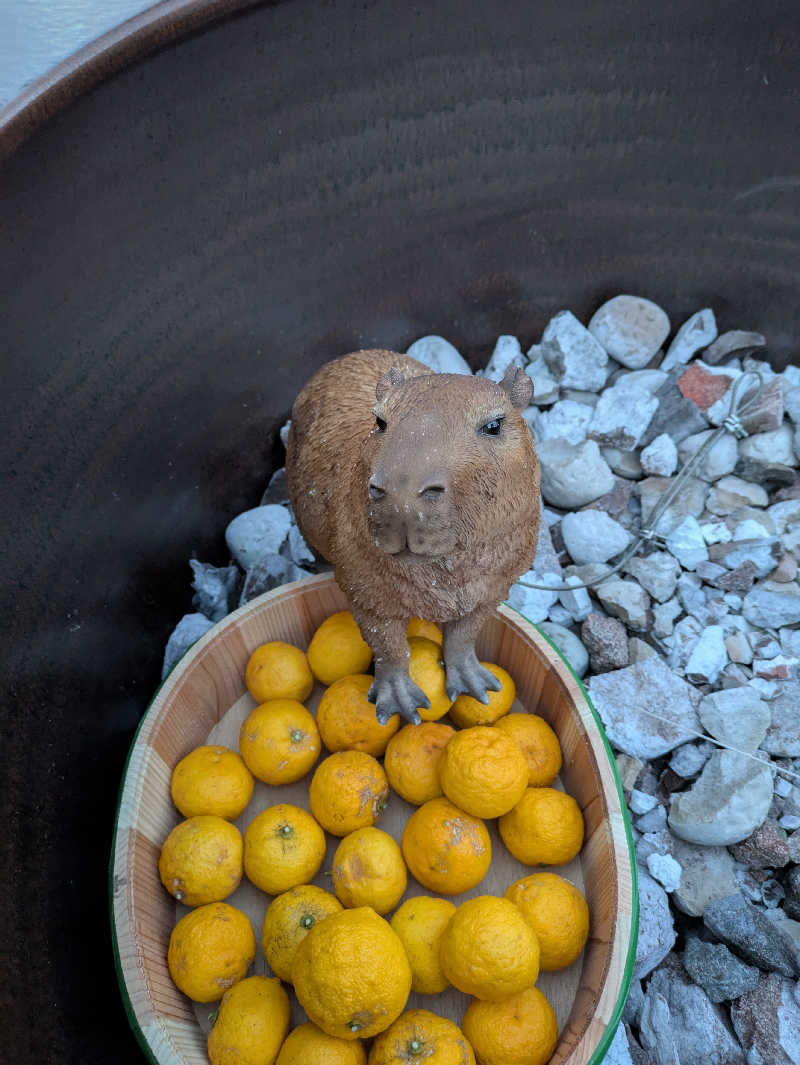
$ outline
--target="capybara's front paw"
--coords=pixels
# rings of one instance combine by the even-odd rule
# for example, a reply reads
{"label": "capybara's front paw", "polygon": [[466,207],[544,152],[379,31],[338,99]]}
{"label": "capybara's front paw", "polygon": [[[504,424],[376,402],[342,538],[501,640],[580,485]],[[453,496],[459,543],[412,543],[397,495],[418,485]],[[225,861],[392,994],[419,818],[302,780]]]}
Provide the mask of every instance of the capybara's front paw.
{"label": "capybara's front paw", "polygon": [[465,693],[485,704],[489,702],[487,690],[499,691],[502,687],[501,683],[493,673],[480,664],[473,648],[468,648],[455,655],[446,655],[446,685],[448,697],[453,702],[459,694]]}
{"label": "capybara's front paw", "polygon": [[384,726],[393,714],[399,713],[412,724],[419,724],[421,719],[417,708],[430,708],[430,702],[426,695],[411,679],[405,666],[383,666],[376,664],[374,681],[368,692],[368,700],[376,704],[376,715],[379,723]]}

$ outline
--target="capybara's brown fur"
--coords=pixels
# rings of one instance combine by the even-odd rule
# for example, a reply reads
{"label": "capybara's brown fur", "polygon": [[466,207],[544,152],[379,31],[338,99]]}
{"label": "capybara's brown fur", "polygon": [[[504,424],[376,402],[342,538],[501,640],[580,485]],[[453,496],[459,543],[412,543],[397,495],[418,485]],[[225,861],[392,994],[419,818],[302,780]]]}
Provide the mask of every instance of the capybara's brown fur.
{"label": "capybara's brown fur", "polygon": [[497,682],[477,661],[473,643],[482,624],[506,596],[513,581],[531,566],[539,532],[539,469],[530,432],[520,412],[530,400],[531,380],[513,368],[501,384],[468,375],[436,374],[406,355],[380,350],[355,352],[326,364],[304,387],[293,406],[287,458],[289,493],[297,522],[307,541],[330,562],[375,658],[374,700],[381,718],[397,710],[416,720],[415,707],[426,705],[408,674],[407,623],[413,615],[442,624],[448,692],[469,691],[480,699]]}

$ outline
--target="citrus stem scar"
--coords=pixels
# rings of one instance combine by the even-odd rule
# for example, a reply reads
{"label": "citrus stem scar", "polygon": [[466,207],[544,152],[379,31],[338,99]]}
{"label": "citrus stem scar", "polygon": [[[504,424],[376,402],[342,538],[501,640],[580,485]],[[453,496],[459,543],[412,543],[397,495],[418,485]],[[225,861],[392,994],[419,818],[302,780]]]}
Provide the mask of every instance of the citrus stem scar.
{"label": "citrus stem scar", "polygon": [[279,832],[283,837],[288,837],[293,834],[293,829],[291,825],[285,824],[280,827]]}
{"label": "citrus stem scar", "polygon": [[290,732],[290,738],[292,742],[297,743],[301,741],[304,735],[302,731],[298,729],[295,729]]}
{"label": "citrus stem scar", "polygon": [[423,1042],[417,1039],[412,1039],[408,1045],[408,1050],[409,1054],[414,1055],[419,1055],[424,1048]]}
{"label": "citrus stem scar", "polygon": [[301,917],[300,921],[300,925],[305,928],[309,928],[313,926],[315,922],[314,916],[310,914],[306,914]]}

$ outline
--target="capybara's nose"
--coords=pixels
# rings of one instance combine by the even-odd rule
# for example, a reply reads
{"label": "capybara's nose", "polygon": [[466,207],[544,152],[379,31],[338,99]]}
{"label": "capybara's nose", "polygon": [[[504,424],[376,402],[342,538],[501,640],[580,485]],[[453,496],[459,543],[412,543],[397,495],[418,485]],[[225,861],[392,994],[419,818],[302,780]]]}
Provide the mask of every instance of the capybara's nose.
{"label": "capybara's nose", "polygon": [[368,492],[370,500],[375,501],[382,500],[386,494],[386,490],[377,477],[374,474],[370,479],[368,485]]}
{"label": "capybara's nose", "polygon": [[444,471],[438,471],[424,479],[418,490],[419,496],[432,501],[438,496],[444,495],[447,491],[448,487],[448,479]]}

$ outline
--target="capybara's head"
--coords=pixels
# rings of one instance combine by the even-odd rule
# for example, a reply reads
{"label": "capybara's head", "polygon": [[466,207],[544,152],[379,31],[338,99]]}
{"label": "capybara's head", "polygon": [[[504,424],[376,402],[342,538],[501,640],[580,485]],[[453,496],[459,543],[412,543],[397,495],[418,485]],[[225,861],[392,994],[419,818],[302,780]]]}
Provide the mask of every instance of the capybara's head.
{"label": "capybara's head", "polygon": [[395,368],[381,378],[376,388],[375,425],[363,446],[360,467],[372,539],[383,552],[402,560],[429,560],[453,555],[504,532],[523,500],[528,507],[536,460],[531,434],[520,412],[530,403],[533,384],[525,373],[512,366],[501,384],[483,378],[451,374],[435,374],[406,378]]}

